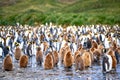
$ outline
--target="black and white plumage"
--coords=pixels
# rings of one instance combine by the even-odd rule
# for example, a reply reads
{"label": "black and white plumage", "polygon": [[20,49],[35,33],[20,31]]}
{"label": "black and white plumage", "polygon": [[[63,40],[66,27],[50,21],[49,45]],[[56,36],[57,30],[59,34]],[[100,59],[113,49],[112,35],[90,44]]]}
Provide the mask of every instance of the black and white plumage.
{"label": "black and white plumage", "polygon": [[1,46],[0,49],[0,57],[3,57],[3,50]]}
{"label": "black and white plumage", "polygon": [[3,54],[5,58],[8,53],[9,55],[9,47],[7,46],[6,45],[3,49]]}
{"label": "black and white plumage", "polygon": [[102,71],[105,72],[110,72],[112,69],[112,57],[110,55],[106,54],[104,54],[102,62]]}

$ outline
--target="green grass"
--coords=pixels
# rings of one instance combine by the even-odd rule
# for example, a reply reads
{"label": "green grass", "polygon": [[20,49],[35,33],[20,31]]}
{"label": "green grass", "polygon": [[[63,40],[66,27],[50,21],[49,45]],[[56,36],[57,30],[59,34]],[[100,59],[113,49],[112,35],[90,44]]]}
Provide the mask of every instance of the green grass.
{"label": "green grass", "polygon": [[0,3],[0,25],[15,25],[16,22],[23,24],[35,25],[36,23],[39,24],[44,24],[47,22],[52,22],[56,24],[76,25],[91,24],[107,24],[111,25],[118,24],[120,25],[120,0],[1,0]]}

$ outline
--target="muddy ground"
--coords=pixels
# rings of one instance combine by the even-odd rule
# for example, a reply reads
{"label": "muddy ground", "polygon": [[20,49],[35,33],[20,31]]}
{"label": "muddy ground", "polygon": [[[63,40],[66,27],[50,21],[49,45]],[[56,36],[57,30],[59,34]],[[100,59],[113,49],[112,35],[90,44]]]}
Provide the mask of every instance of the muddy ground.
{"label": "muddy ground", "polygon": [[2,60],[0,60],[0,80],[120,80],[120,64],[117,65],[117,70],[114,72],[103,74],[102,71],[101,64],[97,64],[97,63],[93,65],[91,65],[93,66],[89,68],[84,70],[85,71],[75,71],[75,68],[73,64],[73,67],[70,69],[65,69],[63,65],[59,63],[57,67],[53,67],[55,68],[52,70],[44,70],[43,66],[37,66],[35,60],[36,59],[32,60],[32,63],[29,63],[27,68],[19,68],[19,65],[17,61],[14,61],[14,66],[13,71],[4,71],[2,68]]}

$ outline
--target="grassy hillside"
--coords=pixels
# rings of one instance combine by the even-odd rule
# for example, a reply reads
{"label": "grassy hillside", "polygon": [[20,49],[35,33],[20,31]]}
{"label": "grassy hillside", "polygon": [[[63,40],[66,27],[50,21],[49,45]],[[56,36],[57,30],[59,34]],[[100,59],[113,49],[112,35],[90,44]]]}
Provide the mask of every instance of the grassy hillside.
{"label": "grassy hillside", "polygon": [[0,25],[13,25],[17,22],[21,23],[22,24],[27,24],[32,25],[39,24],[43,23],[43,24],[47,22],[52,22],[56,24],[63,24],[72,25],[93,24],[109,24],[111,25],[116,24],[120,24],[120,0],[0,0]]}

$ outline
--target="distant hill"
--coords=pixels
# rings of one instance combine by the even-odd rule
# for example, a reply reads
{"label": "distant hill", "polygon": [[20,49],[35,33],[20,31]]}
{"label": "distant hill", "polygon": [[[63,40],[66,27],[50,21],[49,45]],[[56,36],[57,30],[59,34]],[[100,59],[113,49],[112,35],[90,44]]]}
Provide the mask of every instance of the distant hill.
{"label": "distant hill", "polygon": [[74,25],[91,24],[109,24],[111,25],[116,24],[120,24],[120,0],[0,0],[0,25],[13,25],[17,22],[21,23],[22,24],[27,24],[32,25],[39,24],[43,23],[43,24],[47,22],[52,22],[56,24],[61,24]]}

